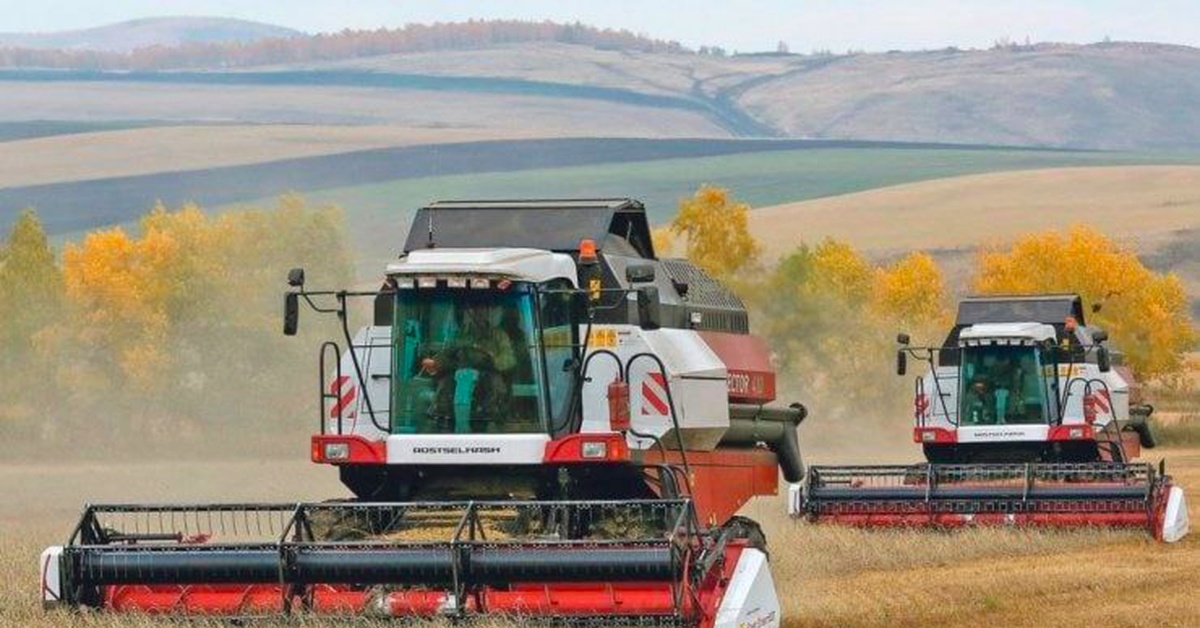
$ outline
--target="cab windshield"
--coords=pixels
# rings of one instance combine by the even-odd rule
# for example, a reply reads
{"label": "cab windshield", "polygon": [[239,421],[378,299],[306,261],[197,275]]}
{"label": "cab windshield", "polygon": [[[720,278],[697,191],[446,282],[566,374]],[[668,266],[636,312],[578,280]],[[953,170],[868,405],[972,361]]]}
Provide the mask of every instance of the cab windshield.
{"label": "cab windshield", "polygon": [[394,352],[392,432],[400,434],[509,433],[545,432],[548,401],[543,393],[543,364],[539,356],[534,314],[535,300],[531,285],[514,283],[506,290],[489,290],[439,288],[398,290],[393,325]]}
{"label": "cab windshield", "polygon": [[964,347],[962,354],[960,369],[960,425],[1034,424],[1047,422],[1047,405],[1046,384],[1037,348],[1033,346],[985,345]]}

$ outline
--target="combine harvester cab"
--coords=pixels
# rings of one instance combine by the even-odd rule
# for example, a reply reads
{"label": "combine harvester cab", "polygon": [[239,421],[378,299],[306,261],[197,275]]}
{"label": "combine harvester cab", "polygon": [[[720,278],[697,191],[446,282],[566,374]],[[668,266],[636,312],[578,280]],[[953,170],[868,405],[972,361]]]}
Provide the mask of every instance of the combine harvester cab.
{"label": "combine harvester cab", "polygon": [[[320,405],[311,461],[335,469],[356,500],[324,504],[89,507],[70,542],[42,556],[44,598],[48,604],[159,613],[253,615],[293,612],[463,618],[497,613],[528,619],[626,621],[707,626],[779,626],[780,610],[760,527],[735,512],[754,496],[777,495],[780,470],[790,483],[804,476],[796,430],[805,415],[803,406],[773,407],[775,379],[765,343],[749,334],[746,310],[734,295],[687,261],[656,258],[642,204],[627,199],[441,202],[419,210],[399,259],[388,265],[379,291],[307,291],[303,270],[290,273],[283,331],[296,334],[301,305],[337,315],[343,336],[320,346]],[[372,301],[372,323],[351,334],[347,302],[357,297]]]}
{"label": "combine harvester cab", "polygon": [[1154,409],[1134,397],[1136,387],[1129,369],[1115,364],[1102,330],[1086,327],[1081,299],[1074,295],[973,297],[961,303],[956,324],[941,347],[912,348],[902,333],[897,358],[897,372],[904,376],[910,356],[929,364],[929,370],[914,381],[914,442],[921,445],[928,463],[919,465],[820,466],[810,468],[803,484],[790,487],[789,512],[795,517],[863,526],[909,526],[1020,525],[1129,527],[1145,529],[1160,541],[1176,542],[1188,533],[1189,525],[1184,493],[1165,472],[1165,467],[1133,462],[1142,449],[1156,444],[1147,419]]}

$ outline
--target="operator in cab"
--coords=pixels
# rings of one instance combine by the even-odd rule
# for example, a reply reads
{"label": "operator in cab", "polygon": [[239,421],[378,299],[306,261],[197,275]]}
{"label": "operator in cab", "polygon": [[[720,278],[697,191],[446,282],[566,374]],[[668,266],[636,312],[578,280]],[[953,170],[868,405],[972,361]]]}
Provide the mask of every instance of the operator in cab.
{"label": "operator in cab", "polygon": [[482,303],[471,303],[462,308],[457,339],[436,356],[425,361],[425,370],[436,379],[436,393],[431,412],[444,431],[462,431],[469,424],[471,432],[487,432],[489,422],[505,419],[510,413],[512,376],[517,364],[517,354],[513,339],[503,324],[503,308]]}
{"label": "operator in cab", "polygon": [[996,405],[995,398],[990,389],[986,378],[981,375],[975,377],[970,388],[966,392],[964,397],[963,410],[966,422],[976,425],[996,423]]}

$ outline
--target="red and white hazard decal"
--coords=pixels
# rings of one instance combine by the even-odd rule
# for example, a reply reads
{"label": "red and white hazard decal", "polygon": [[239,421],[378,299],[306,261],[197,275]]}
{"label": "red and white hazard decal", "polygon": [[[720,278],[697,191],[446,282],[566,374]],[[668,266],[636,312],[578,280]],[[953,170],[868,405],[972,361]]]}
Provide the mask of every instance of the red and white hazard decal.
{"label": "red and white hazard decal", "polygon": [[649,372],[643,380],[641,390],[642,394],[641,415],[646,416],[669,416],[669,408],[667,400],[665,376],[660,372]]}
{"label": "red and white hazard decal", "polygon": [[343,375],[335,379],[331,384],[329,393],[338,397],[330,409],[329,418],[355,418],[357,405],[353,403],[357,396],[357,388],[352,382],[351,377]]}
{"label": "red and white hazard decal", "polygon": [[1112,406],[1111,399],[1107,390],[1102,389],[1091,393],[1091,396],[1095,405],[1096,409],[1099,413],[1108,414],[1112,412]]}

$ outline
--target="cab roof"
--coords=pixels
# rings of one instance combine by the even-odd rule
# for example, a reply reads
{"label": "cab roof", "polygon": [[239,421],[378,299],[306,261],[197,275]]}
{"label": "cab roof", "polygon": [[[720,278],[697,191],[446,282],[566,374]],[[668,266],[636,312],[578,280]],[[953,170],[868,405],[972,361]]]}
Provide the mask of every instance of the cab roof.
{"label": "cab roof", "polygon": [[1015,295],[971,296],[961,301],[959,305],[956,326],[974,325],[980,323],[1003,323],[1030,322],[1062,326],[1068,317],[1073,317],[1079,325],[1086,325],[1081,298],[1075,294],[1045,294],[1043,295]]}
{"label": "cab roof", "polygon": [[1056,337],[1056,332],[1053,326],[1047,324],[1026,322],[1018,323],[981,323],[968,326],[961,331],[959,338],[960,343],[1000,341],[1021,341],[1040,342],[1048,340],[1053,341]]}
{"label": "cab roof", "polygon": [[576,281],[575,263],[569,256],[544,250],[511,248],[497,249],[426,249],[415,251],[395,262],[389,263],[385,271],[389,275],[440,275],[505,277],[510,279],[537,282],[564,279],[574,285]]}
{"label": "cab roof", "polygon": [[649,227],[642,202],[627,198],[591,198],[585,199],[488,200],[460,200],[435,202],[417,211],[404,246],[404,253],[433,248],[524,248],[575,254],[582,239],[591,239],[602,251],[612,235],[628,242],[637,255],[646,259],[655,259]]}

